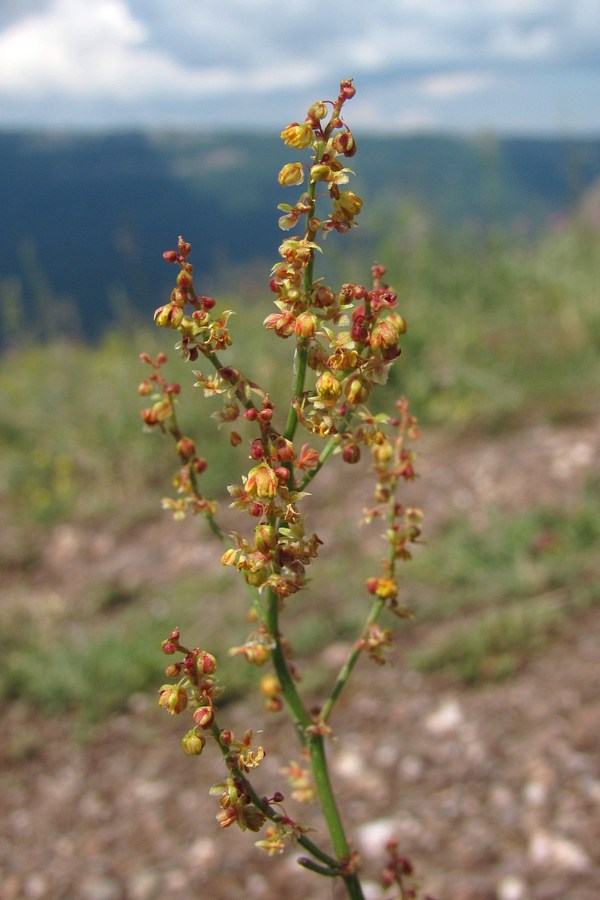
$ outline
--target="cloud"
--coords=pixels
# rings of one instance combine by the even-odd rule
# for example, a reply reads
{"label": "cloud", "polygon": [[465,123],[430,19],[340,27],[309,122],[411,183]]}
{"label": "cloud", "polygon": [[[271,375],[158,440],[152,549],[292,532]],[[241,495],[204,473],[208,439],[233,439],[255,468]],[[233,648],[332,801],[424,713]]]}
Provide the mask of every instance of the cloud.
{"label": "cloud", "polygon": [[25,120],[73,122],[186,123],[189,118],[219,124],[268,124],[279,119],[283,97],[291,104],[334,91],[338,78],[354,76],[360,89],[354,108],[366,122],[382,106],[388,122],[435,121],[445,103],[451,104],[455,115],[458,100],[479,97],[485,88],[519,72],[524,84],[536,74],[561,72],[566,84],[572,70],[583,66],[600,78],[600,33],[597,27],[597,0],[469,0],[327,0],[201,0],[19,0],[0,0],[0,97],[4,122]]}
{"label": "cloud", "polygon": [[25,95],[41,91],[48,93],[56,91],[75,94],[118,90],[128,66],[129,54],[144,40],[145,30],[143,25],[132,17],[122,0],[97,0],[88,4],[77,0],[56,0],[47,9],[27,15],[7,28],[0,36],[0,87],[5,91],[15,90]]}
{"label": "cloud", "polygon": [[460,94],[478,92],[488,87],[493,80],[490,75],[476,71],[474,72],[454,72],[426,77],[420,83],[419,87],[424,95],[437,98],[454,97]]}

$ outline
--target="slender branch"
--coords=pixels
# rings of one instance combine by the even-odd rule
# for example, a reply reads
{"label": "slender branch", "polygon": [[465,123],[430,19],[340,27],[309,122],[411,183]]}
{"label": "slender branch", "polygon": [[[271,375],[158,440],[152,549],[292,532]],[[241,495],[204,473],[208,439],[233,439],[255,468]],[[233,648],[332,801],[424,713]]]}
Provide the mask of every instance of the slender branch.
{"label": "slender branch", "polygon": [[[259,795],[246,775],[236,766],[228,764],[233,775],[242,782],[246,791],[251,798],[253,803],[271,822],[278,823],[284,821],[284,817],[273,808],[264,798]],[[295,839],[301,846],[314,857],[330,867],[338,868],[338,860],[326,853],[303,834],[298,834]],[[220,730],[215,720],[211,726],[211,730],[224,758],[229,757],[230,749],[220,741]]]}
{"label": "slender branch", "polygon": [[[346,684],[363,650],[363,646],[355,645],[347,660],[341,669],[337,677],[330,695],[323,707],[321,714],[321,718],[325,723],[329,718],[334,706]],[[385,606],[385,600],[378,599],[373,604],[361,633],[364,634],[368,633],[370,626],[377,622]]]}
{"label": "slender branch", "polygon": [[[293,399],[301,397],[304,391],[307,365],[308,347],[306,339],[298,338],[296,345],[295,376],[293,390]],[[310,256],[303,277],[304,297],[310,297],[314,275],[315,248],[310,250]],[[293,440],[298,423],[298,416],[292,400],[289,410],[284,432],[284,437],[289,440]],[[307,215],[307,223],[314,214],[316,203],[315,197],[316,193],[316,182],[311,181],[308,190],[310,209]],[[307,224],[306,241],[313,241],[315,234]],[[314,156],[316,161],[322,150]]]}
{"label": "slender branch", "polygon": [[291,674],[282,645],[279,629],[279,599],[272,588],[268,588],[267,605],[265,616],[265,621],[268,631],[274,642],[272,653],[272,662],[281,687],[283,696],[293,716],[295,725],[302,744],[306,745],[306,731],[313,722],[299,694]]}

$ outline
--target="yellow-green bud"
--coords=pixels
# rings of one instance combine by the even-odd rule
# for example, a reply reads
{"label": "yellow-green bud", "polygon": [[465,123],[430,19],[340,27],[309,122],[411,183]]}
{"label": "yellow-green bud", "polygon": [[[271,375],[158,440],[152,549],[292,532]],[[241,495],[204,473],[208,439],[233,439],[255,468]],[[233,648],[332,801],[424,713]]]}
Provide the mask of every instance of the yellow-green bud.
{"label": "yellow-green bud", "polygon": [[397,328],[393,322],[388,319],[377,321],[372,329],[369,341],[372,349],[376,350],[380,348],[390,348],[397,345],[399,337],[399,333]]}
{"label": "yellow-green bud", "polygon": [[363,203],[362,199],[351,191],[341,191],[338,199],[334,201],[334,208],[343,214],[347,218],[352,219],[360,213]]}
{"label": "yellow-green bud", "polygon": [[205,737],[194,730],[187,732],[182,739],[182,747],[187,755],[199,756],[202,752],[206,743]]}
{"label": "yellow-green bud", "polygon": [[279,484],[278,477],[272,468],[267,463],[263,463],[250,470],[246,484],[246,492],[253,494],[260,500],[268,500],[272,499],[276,496]]}
{"label": "yellow-green bud", "polygon": [[311,124],[306,122],[302,124],[296,123],[292,123],[283,130],[280,135],[286,145],[299,149],[304,149],[312,144],[313,136]]}
{"label": "yellow-green bud", "polygon": [[299,314],[295,321],[294,329],[297,336],[305,339],[309,339],[313,337],[316,331],[318,323],[317,317],[313,313],[306,311]]}
{"label": "yellow-green bud", "polygon": [[322,164],[317,164],[312,166],[310,172],[311,181],[330,181],[332,177],[332,170],[328,165]]}
{"label": "yellow-green bud", "polygon": [[384,441],[383,443],[374,446],[372,449],[373,458],[376,463],[383,464],[389,462],[393,455],[393,445],[388,441]]}
{"label": "yellow-green bud", "polygon": [[162,686],[159,692],[159,696],[158,705],[166,709],[172,715],[176,715],[182,712],[187,706],[188,699],[186,691],[182,688],[176,685],[167,684]]}
{"label": "yellow-green bud", "polygon": [[278,541],[278,534],[277,529],[273,526],[264,523],[259,525],[255,529],[255,540],[256,548],[262,552],[273,550],[276,548]]}
{"label": "yellow-green bud", "polygon": [[342,387],[340,382],[330,370],[324,370],[318,378],[316,382],[316,389],[319,400],[326,405],[334,405],[342,394]]}
{"label": "yellow-green bud", "polygon": [[321,120],[327,116],[327,107],[323,101],[319,101],[312,105],[308,111],[308,117],[315,120]]}
{"label": "yellow-green bud", "polygon": [[354,375],[349,378],[345,388],[345,394],[349,402],[353,405],[365,403],[368,399],[371,392],[371,385],[366,379],[358,375]]}
{"label": "yellow-green bud", "polygon": [[301,184],[304,180],[304,169],[302,163],[298,162],[293,163],[289,163],[283,166],[278,175],[278,181],[283,186],[291,186]]}
{"label": "yellow-green bud", "polygon": [[167,304],[155,311],[155,322],[160,327],[178,328],[183,318],[183,310],[178,306],[174,304]]}

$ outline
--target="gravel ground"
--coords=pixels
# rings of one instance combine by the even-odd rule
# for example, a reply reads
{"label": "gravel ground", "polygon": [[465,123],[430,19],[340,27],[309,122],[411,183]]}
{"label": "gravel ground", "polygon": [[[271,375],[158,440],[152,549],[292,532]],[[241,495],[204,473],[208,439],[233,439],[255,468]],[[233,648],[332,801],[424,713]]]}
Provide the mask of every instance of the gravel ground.
{"label": "gravel ground", "polygon": [[[413,638],[400,636],[391,667],[383,670],[365,664],[358,670],[354,689],[340,703],[331,725],[341,737],[330,742],[330,761],[344,811],[363,862],[369,900],[384,897],[377,885],[385,841],[393,834],[423,877],[424,889],[439,900],[599,900],[600,891],[600,610],[591,611],[574,623],[510,681],[475,690],[461,689],[437,677],[421,678],[402,662]],[[183,725],[156,710],[153,698],[132,697],[127,714],[110,718],[83,743],[76,739],[69,719],[35,720],[30,710],[14,704],[3,709],[0,754],[0,898],[67,898],[75,900],[158,900],[196,897],[224,900],[235,897],[296,900],[341,897],[339,887],[297,867],[294,850],[271,860],[254,848],[252,836],[217,829],[208,787],[224,776],[220,761],[209,746],[200,760],[185,758],[178,747]],[[485,504],[516,511],[535,501],[567,503],[598,465],[599,422],[556,430],[533,428],[493,441],[431,439],[420,455],[422,478],[417,488],[433,531],[450,511],[462,510],[475,527]],[[49,584],[76,593],[87,579],[109,576],[111,566],[142,568],[164,538],[164,525],[154,526],[116,554],[108,536],[95,535],[95,543],[64,526],[49,536],[45,573]],[[259,772],[266,792],[287,787],[278,770],[296,755],[293,736],[282,717],[265,721],[267,756]],[[262,726],[258,700],[227,706],[228,723],[235,729]],[[334,665],[345,648],[330,647],[323,663]],[[292,800],[286,807],[292,816],[309,818]],[[203,565],[190,546],[188,564]]]}

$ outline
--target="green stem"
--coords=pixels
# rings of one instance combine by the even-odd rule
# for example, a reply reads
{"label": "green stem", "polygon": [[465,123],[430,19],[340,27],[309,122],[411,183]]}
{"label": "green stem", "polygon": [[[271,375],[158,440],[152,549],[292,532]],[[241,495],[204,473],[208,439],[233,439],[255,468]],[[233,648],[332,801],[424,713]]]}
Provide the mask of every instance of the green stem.
{"label": "green stem", "polygon": [[[311,734],[309,741],[309,747],[311,766],[320,803],[327,824],[335,855],[340,862],[350,862],[350,850],[336,802],[328,770],[323,737],[321,734]],[[357,874],[342,874],[348,896],[354,900],[363,900],[363,893]]]}
{"label": "green stem", "polygon": [[[327,825],[335,855],[341,864],[350,859],[350,851],[333,791],[327,765],[323,736],[311,730],[312,720],[297,690],[289,670],[281,642],[279,631],[279,600],[274,591],[270,589],[266,614],[266,623],[270,634],[274,641],[272,659],[275,671],[281,686],[283,696],[291,713],[302,744],[308,744],[312,771],[319,800]],[[342,874],[348,894],[354,900],[362,900],[363,895],[358,878],[355,874]]]}
{"label": "green stem", "polygon": [[[363,648],[359,645],[354,647],[346,662],[340,671],[330,695],[323,707],[321,715],[323,721],[327,721],[358,660]],[[387,605],[385,599],[378,598],[374,601],[361,633],[365,635],[368,633],[370,626],[376,623]],[[387,562],[391,577],[394,577],[396,566],[396,558],[393,548],[390,548]],[[393,521],[396,498],[394,490],[389,500],[388,517],[390,525]]]}
{"label": "green stem", "polygon": [[290,672],[282,645],[279,629],[279,599],[271,587],[268,592],[265,615],[265,624],[274,642],[272,653],[272,662],[281,687],[283,696],[293,717],[302,745],[306,745],[306,731],[312,723],[311,717],[303,703]]}
{"label": "green stem", "polygon": [[[295,374],[293,390],[293,399],[299,398],[303,395],[306,375],[308,350],[307,339],[298,338],[296,345]],[[311,293],[314,275],[315,250],[311,249],[310,256],[303,275],[303,286],[305,298],[309,298]],[[288,440],[293,441],[298,422],[297,414],[292,402],[290,406],[283,436]],[[316,202],[315,198],[316,190],[316,182],[312,181],[309,185],[308,194],[310,205],[310,210],[307,214],[308,223],[314,214]],[[305,239],[309,241],[313,241],[315,234],[308,225]]]}
{"label": "green stem", "polygon": [[[330,716],[334,706],[346,684],[363,650],[362,646],[355,646],[349,656],[346,662],[340,671],[330,695],[322,710],[321,717],[326,722]],[[373,605],[363,627],[362,634],[366,634],[373,623],[377,622],[385,606],[385,600],[378,599]]]}

